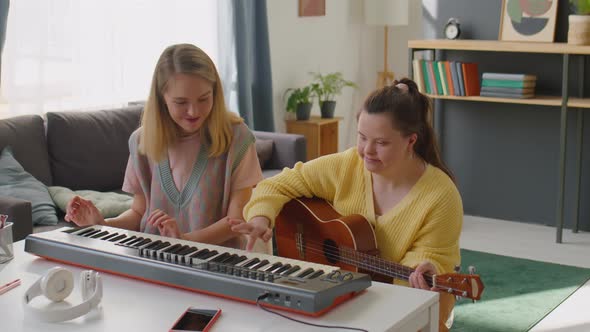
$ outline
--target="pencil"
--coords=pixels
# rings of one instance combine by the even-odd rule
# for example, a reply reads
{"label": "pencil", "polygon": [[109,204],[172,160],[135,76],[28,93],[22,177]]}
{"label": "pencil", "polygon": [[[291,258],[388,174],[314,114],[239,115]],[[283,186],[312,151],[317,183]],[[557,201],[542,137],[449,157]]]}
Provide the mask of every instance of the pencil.
{"label": "pencil", "polygon": [[13,281],[6,284],[2,286],[0,286],[0,295],[1,295],[18,286],[21,284],[21,280],[19,279],[17,279]]}

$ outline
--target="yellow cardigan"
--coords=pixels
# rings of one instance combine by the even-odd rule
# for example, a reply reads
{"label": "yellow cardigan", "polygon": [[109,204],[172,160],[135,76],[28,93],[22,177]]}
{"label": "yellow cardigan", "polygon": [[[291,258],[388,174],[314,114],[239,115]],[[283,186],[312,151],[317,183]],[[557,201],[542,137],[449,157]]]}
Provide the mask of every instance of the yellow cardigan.
{"label": "yellow cardigan", "polygon": [[273,226],[275,218],[286,202],[295,197],[319,197],[331,202],[336,211],[342,215],[359,214],[365,217],[374,226],[381,257],[413,268],[425,260],[432,262],[439,273],[452,273],[454,266],[460,264],[459,239],[462,225],[463,211],[460,195],[452,180],[441,170],[429,164],[424,173],[406,196],[394,207],[379,217],[375,215],[371,175],[366,169],[354,147],[346,151],[318,158],[306,163],[299,162],[291,169],[285,168],[280,174],[259,183],[254,190],[251,198],[244,209],[245,221],[257,216],[265,216],[270,219]]}

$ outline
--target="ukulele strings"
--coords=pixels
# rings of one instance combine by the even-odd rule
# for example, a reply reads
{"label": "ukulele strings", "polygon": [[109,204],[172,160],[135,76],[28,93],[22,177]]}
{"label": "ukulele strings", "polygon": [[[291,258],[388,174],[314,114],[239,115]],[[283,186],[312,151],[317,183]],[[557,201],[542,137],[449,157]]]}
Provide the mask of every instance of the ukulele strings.
{"label": "ukulele strings", "polygon": [[[379,257],[357,251],[351,248],[329,245],[322,242],[306,239],[304,244],[301,245],[303,249],[307,249],[311,252],[320,256],[325,256],[334,259],[338,259],[344,262],[363,268],[400,279],[407,280],[414,269],[385,260]],[[429,285],[432,286],[433,284],[432,276],[428,274],[423,275]],[[437,285],[438,288],[445,289],[449,289],[449,287],[441,286]]]}
{"label": "ukulele strings", "polygon": [[[355,266],[386,275],[407,281],[409,278],[409,274],[415,270],[399,264],[399,268],[394,265],[396,264],[375,256],[359,252],[351,248],[326,245],[322,244],[322,247],[329,247],[334,250],[342,251],[346,251],[355,256],[360,256],[364,258],[362,259],[338,255],[333,252],[329,252],[312,245],[302,245],[303,249],[307,248],[308,251],[321,257],[325,256],[331,258],[340,259],[342,262],[351,264]],[[438,277],[436,288],[442,291],[460,292],[462,291],[448,286],[439,284],[440,282]],[[431,288],[433,285],[433,280],[431,275],[423,274],[424,279]],[[372,265],[370,261],[375,261],[373,263],[385,265],[383,266],[378,266]],[[320,243],[314,240],[305,242],[311,242]]]}

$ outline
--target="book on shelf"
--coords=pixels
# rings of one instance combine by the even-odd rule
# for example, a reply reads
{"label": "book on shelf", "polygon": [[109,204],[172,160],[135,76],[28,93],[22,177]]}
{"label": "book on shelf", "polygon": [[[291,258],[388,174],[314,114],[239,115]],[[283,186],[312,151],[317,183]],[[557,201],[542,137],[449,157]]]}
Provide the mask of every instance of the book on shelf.
{"label": "book on shelf", "polygon": [[536,83],[536,81],[517,81],[503,80],[487,79],[483,79],[482,82],[482,86],[485,87],[495,87],[518,88],[522,88],[535,87]]}
{"label": "book on shelf", "polygon": [[464,80],[462,72],[462,63],[460,62],[455,62],[455,70],[457,74],[459,86],[460,94],[458,95],[462,96],[465,96]]}
{"label": "book on shelf", "polygon": [[480,96],[494,97],[509,98],[522,99],[529,98],[533,98],[534,96],[534,92],[520,93],[516,93],[496,92],[491,92],[482,90],[480,94]]}
{"label": "book on shelf", "polygon": [[446,75],[447,88],[449,95],[454,96],[456,95],[454,88],[454,82],[452,78],[449,61],[443,61],[443,65]]}
{"label": "book on shelf", "polygon": [[465,87],[465,96],[478,96],[480,93],[480,84],[478,71],[478,67],[477,63],[462,63],[463,76]]}
{"label": "book on shelf", "polygon": [[520,74],[498,73],[491,73],[487,72],[482,74],[482,79],[500,80],[515,81],[533,81],[537,80],[535,75],[525,74]]}
{"label": "book on shelf", "polygon": [[519,88],[503,87],[496,87],[484,86],[481,88],[481,92],[485,92],[506,93],[522,93],[520,94],[529,93],[534,93],[534,87]]}
{"label": "book on shelf", "polygon": [[461,96],[461,94],[459,84],[459,78],[456,69],[455,61],[450,61],[449,63],[449,67],[453,84],[454,95],[457,96]]}
{"label": "book on shelf", "polygon": [[436,68],[438,76],[440,80],[440,84],[442,91],[442,95],[449,95],[448,86],[448,85],[446,81],[446,72],[444,69],[444,65],[442,61],[436,61]]}
{"label": "book on shelf", "polygon": [[424,80],[424,76],[422,72],[422,67],[419,59],[414,59],[412,62],[412,67],[414,74],[414,80],[416,83],[420,92],[422,93],[426,93],[426,90]]}

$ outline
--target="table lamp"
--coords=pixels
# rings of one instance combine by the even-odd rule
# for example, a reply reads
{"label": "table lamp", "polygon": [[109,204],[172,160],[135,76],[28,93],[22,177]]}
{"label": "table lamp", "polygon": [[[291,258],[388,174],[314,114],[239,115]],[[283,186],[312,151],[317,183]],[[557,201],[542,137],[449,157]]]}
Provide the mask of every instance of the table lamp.
{"label": "table lamp", "polygon": [[382,72],[378,72],[377,85],[378,88],[383,87],[392,83],[394,79],[394,73],[389,71],[388,66],[388,30],[389,26],[408,25],[409,7],[409,0],[364,0],[364,13],[365,23],[369,25],[384,26],[384,67]]}

